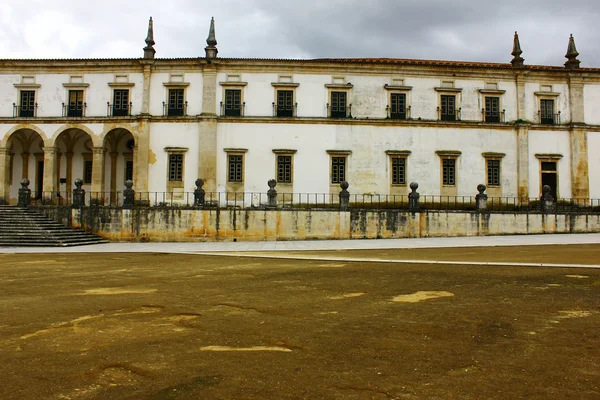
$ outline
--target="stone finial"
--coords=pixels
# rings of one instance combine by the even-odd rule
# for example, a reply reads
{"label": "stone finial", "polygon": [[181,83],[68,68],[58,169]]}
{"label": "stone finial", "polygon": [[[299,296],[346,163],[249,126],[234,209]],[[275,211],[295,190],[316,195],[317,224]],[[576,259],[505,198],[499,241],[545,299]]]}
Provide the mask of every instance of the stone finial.
{"label": "stone finial", "polygon": [[350,194],[348,190],[349,184],[347,181],[342,181],[340,184],[340,188],[342,189],[339,194],[339,205],[341,210],[346,210],[349,208],[349,204]]}
{"label": "stone finial", "polygon": [[210,60],[216,58],[218,53],[216,35],[215,36],[214,16],[211,20],[208,37],[206,41],[208,46],[205,48],[206,58]]}
{"label": "stone finial", "polygon": [[580,61],[576,58],[579,54],[577,51],[575,44],[573,35],[571,33],[570,37],[567,52],[565,56],[568,60],[565,64],[565,67],[571,69],[576,69],[580,67]]}
{"label": "stone finial", "polygon": [[268,197],[268,206],[271,207],[276,207],[277,205],[277,192],[275,188],[277,183],[275,179],[269,179],[267,183],[269,189],[267,193]]}
{"label": "stone finial", "polygon": [[525,66],[524,65],[524,60],[521,56],[522,52],[518,35],[519,34],[515,31],[514,37],[513,48],[512,52],[513,58],[511,61],[512,66],[516,68]]}
{"label": "stone finial", "polygon": [[77,187],[73,190],[73,198],[72,205],[74,208],[79,207],[81,207],[85,205],[85,191],[86,190],[82,189],[83,184],[83,180],[80,178],[76,178],[73,184]]}
{"label": "stone finial", "polygon": [[25,178],[21,180],[20,185],[21,183],[21,188],[19,188],[18,195],[18,206],[23,207],[27,207],[30,205],[31,201],[31,188],[30,190],[28,186],[29,186],[30,182],[28,178]]}
{"label": "stone finial", "polygon": [[143,48],[144,52],[144,58],[147,59],[154,59],[155,54],[156,52],[154,48],[153,47],[155,43],[154,39],[153,38],[153,22],[152,17],[150,17],[148,26],[148,30],[147,37],[145,40],[147,46]]}
{"label": "stone finial", "polygon": [[133,182],[132,180],[129,180],[125,181],[125,188],[127,189],[123,190],[123,208],[130,208],[134,206],[135,198],[135,192],[132,188],[133,186]]}
{"label": "stone finial", "polygon": [[478,211],[482,211],[487,209],[487,203],[488,195],[484,193],[487,188],[486,185],[482,184],[478,184],[477,187],[478,194],[476,196],[476,207]]}

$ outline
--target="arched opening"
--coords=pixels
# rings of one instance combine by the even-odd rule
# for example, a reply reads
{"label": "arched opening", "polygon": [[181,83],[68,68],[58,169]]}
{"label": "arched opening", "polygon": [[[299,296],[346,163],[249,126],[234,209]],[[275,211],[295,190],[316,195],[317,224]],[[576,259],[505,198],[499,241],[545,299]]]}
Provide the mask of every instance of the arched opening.
{"label": "arched opening", "polygon": [[16,131],[7,139],[8,157],[8,182],[4,182],[8,187],[8,204],[16,204],[21,180],[25,178],[29,179],[30,183],[29,187],[32,191],[32,198],[41,200],[43,192],[44,166],[44,161],[43,140],[39,133],[31,129],[24,128]]}
{"label": "arched opening", "polygon": [[78,177],[84,181],[83,189],[90,193],[93,177],[93,167],[94,163],[93,144],[91,137],[85,131],[76,128],[72,128],[64,131],[58,136],[55,142],[57,162],[55,181],[54,185],[59,198],[70,202],[74,186],[74,182]]}
{"label": "arched opening", "polygon": [[109,162],[105,163],[105,182],[104,186],[109,189],[110,194],[109,198],[112,205],[118,202],[120,197],[119,195],[125,187],[124,185],[125,181],[134,179],[134,155],[135,139],[131,132],[123,128],[116,128],[107,133],[104,140],[104,147],[107,153]]}

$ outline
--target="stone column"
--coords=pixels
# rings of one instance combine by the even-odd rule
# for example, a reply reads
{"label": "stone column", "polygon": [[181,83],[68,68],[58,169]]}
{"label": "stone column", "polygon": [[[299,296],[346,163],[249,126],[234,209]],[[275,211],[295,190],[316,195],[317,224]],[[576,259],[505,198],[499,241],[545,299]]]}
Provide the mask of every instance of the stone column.
{"label": "stone column", "polygon": [[588,155],[587,130],[580,127],[573,127],[570,133],[571,184],[571,197],[579,199],[589,199],[589,178]]}
{"label": "stone column", "polygon": [[525,104],[525,76],[520,73],[516,75],[516,92],[517,114],[517,120],[527,120]]}
{"label": "stone column", "polygon": [[24,153],[21,153],[22,159],[22,178],[29,178],[29,159],[30,153],[26,152],[22,152]]}
{"label": "stone column", "polygon": [[[56,162],[57,166],[56,168],[55,183],[56,191],[60,193],[61,186],[60,185],[61,165],[61,161],[62,153],[59,151],[57,151],[57,155]],[[71,189],[72,188],[68,187],[67,186],[66,190],[67,194]]]}
{"label": "stone column", "polygon": [[9,204],[10,192],[10,149],[4,147],[0,147],[0,204]]}
{"label": "stone column", "polygon": [[579,77],[575,77],[571,76],[569,79],[569,98],[571,117],[571,123],[578,124],[585,124],[584,103],[584,84],[583,80]]}
{"label": "stone column", "polygon": [[204,179],[205,183],[205,188],[207,192],[216,192],[217,162],[217,117],[216,108],[217,72],[215,67],[205,67],[203,74],[203,101],[200,128],[198,164],[198,177]]}
{"label": "stone column", "polygon": [[57,190],[56,186],[57,164],[57,149],[52,146],[50,147],[43,147],[44,155],[44,165],[42,191],[43,191],[42,196],[44,203],[51,203]]}
{"label": "stone column", "polygon": [[72,187],[73,186],[72,173],[72,166],[73,152],[69,151],[65,152],[66,158],[66,186],[70,191]]}
{"label": "stone column", "polygon": [[529,154],[528,131],[529,126],[524,124],[516,124],[517,146],[517,169],[518,191],[518,196],[521,201],[526,201],[529,197]]}
{"label": "stone column", "polygon": [[133,154],[134,166],[134,179],[136,191],[139,193],[148,192],[149,184],[149,164],[156,162],[154,154],[151,160],[150,153],[150,124],[149,119],[144,118],[139,121],[138,137],[135,143],[135,146]]}
{"label": "stone column", "polygon": [[144,60],[143,73],[143,96],[142,103],[141,114],[150,115],[150,96],[151,74],[151,65],[154,63],[151,61]]}
{"label": "stone column", "polygon": [[103,147],[93,147],[93,163],[92,170],[91,197],[92,201],[98,201],[101,203],[103,199],[105,171],[105,155],[106,149]]}
{"label": "stone column", "polygon": [[114,200],[114,198],[117,186],[117,162],[118,152],[111,151],[110,155],[111,159],[111,167],[110,184],[111,200]]}

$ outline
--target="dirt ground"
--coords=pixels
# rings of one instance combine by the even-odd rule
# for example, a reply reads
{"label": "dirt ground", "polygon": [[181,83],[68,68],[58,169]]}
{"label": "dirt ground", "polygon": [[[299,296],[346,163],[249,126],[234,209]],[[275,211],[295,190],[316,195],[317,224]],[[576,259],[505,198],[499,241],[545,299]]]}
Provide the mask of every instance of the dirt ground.
{"label": "dirt ground", "polygon": [[[439,265],[252,258],[173,254],[77,254],[0,254],[0,399],[445,399],[600,399],[600,269],[587,268],[558,268]],[[600,264],[600,245],[459,249],[317,252],[323,256],[379,257],[409,259],[426,253],[428,259],[479,260]]]}

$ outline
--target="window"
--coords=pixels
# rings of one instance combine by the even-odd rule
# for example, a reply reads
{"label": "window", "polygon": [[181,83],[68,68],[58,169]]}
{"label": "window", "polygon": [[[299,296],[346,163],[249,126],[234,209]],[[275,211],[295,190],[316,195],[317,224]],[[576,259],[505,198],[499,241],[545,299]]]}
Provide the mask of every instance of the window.
{"label": "window", "polygon": [[348,114],[347,113],[347,92],[331,91],[330,115],[331,118],[346,118]]}
{"label": "window", "polygon": [[496,123],[500,122],[500,97],[485,97],[485,122],[489,122]]}
{"label": "window", "polygon": [[338,184],[346,180],[346,163],[347,157],[339,156],[332,156],[331,159],[331,184]]}
{"label": "window", "polygon": [[129,107],[129,89],[115,89],[113,95],[112,116],[128,116],[130,112]]}
{"label": "window", "polygon": [[243,182],[243,155],[230,154],[228,157],[228,182]]}
{"label": "window", "polygon": [[226,89],[225,93],[224,116],[242,116],[241,103],[241,89]]}
{"label": "window", "polygon": [[501,174],[500,165],[501,161],[493,159],[486,159],[487,169],[487,186],[501,186]]}
{"label": "window", "polygon": [[292,155],[277,155],[277,183],[292,183]]}
{"label": "window", "polygon": [[457,119],[456,112],[456,95],[441,95],[441,100],[440,119],[443,121],[454,121]]}
{"label": "window", "polygon": [[552,125],[556,123],[555,121],[554,106],[554,99],[540,99],[540,124],[548,124]]}
{"label": "window", "polygon": [[277,94],[276,115],[278,117],[294,117],[294,106],[293,102],[294,92],[293,90],[277,90]]}
{"label": "window", "polygon": [[184,93],[184,89],[180,88],[176,89],[168,89],[168,105],[167,116],[184,116],[186,112],[185,108]]}
{"label": "window", "polygon": [[36,106],[35,101],[35,91],[26,90],[22,90],[20,93],[20,108],[18,111],[18,117],[35,117],[35,110]]}
{"label": "window", "polygon": [[392,185],[406,185],[406,157],[391,157]]}
{"label": "window", "polygon": [[92,182],[93,162],[92,160],[84,160],[84,173],[83,180],[84,184],[91,184]]}
{"label": "window", "polygon": [[169,154],[169,181],[174,182],[181,182],[183,179],[183,154]]}
{"label": "window", "polygon": [[442,184],[448,186],[454,186],[456,183],[456,173],[455,166],[456,160],[453,158],[442,158]]}
{"label": "window", "polygon": [[83,101],[84,90],[69,90],[69,100],[67,108],[67,117],[83,117],[85,105]]}
{"label": "window", "polygon": [[390,119],[406,119],[406,94],[402,93],[391,93],[390,98],[390,104],[391,102],[390,111]]}

